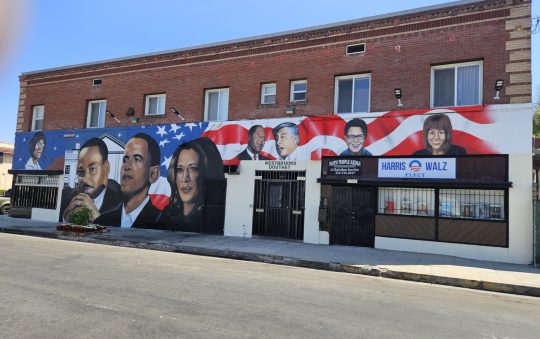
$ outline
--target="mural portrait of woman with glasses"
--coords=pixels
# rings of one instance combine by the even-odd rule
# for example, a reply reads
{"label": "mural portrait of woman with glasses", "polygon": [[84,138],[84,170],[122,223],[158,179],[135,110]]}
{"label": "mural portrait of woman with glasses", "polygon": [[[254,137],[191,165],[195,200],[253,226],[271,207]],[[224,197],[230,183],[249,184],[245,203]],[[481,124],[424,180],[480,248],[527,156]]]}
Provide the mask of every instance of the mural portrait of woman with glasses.
{"label": "mural portrait of woman with glasses", "polygon": [[339,155],[344,156],[370,156],[373,154],[364,148],[364,142],[367,136],[367,124],[363,120],[358,118],[355,118],[347,122],[344,129],[344,135],[346,143],[348,148]]}
{"label": "mural portrait of woman with glasses", "polygon": [[29,145],[29,149],[30,157],[25,166],[25,170],[40,170],[42,169],[38,161],[39,161],[44,152],[46,139],[43,132],[37,132],[31,139]]}

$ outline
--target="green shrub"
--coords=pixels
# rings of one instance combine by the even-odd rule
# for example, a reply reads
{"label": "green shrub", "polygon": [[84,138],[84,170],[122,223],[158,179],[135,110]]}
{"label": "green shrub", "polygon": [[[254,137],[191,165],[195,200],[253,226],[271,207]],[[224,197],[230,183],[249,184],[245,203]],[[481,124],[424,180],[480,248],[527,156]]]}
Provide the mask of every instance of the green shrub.
{"label": "green shrub", "polygon": [[82,208],[76,211],[71,211],[69,214],[69,219],[71,223],[79,225],[86,226],[90,223],[90,219],[92,211],[86,207],[82,207]]}

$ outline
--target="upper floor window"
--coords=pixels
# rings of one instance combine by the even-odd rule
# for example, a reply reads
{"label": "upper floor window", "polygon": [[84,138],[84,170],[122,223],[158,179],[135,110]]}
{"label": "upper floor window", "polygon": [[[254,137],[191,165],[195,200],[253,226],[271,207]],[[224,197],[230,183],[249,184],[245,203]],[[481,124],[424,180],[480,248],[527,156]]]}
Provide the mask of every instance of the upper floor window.
{"label": "upper floor window", "polygon": [[33,109],[32,122],[31,131],[41,131],[43,128],[44,110],[44,106],[42,105],[38,105],[40,106],[34,106]]}
{"label": "upper floor window", "polygon": [[4,153],[2,152],[0,152],[0,164],[3,164],[4,162]]}
{"label": "upper floor window", "polygon": [[473,62],[435,66],[431,69],[431,107],[437,107],[459,106],[474,105],[479,105],[482,101],[482,61],[477,62]]}
{"label": "upper floor window", "polygon": [[145,115],[160,115],[165,114],[165,105],[166,95],[164,94],[156,94],[154,95],[146,95],[145,106]]}
{"label": "upper floor window", "polygon": [[296,80],[298,81],[293,81],[291,82],[290,95],[290,101],[293,102],[306,101],[307,87],[307,80]]}
{"label": "upper floor window", "polygon": [[261,104],[275,104],[276,102],[276,83],[266,83],[268,84],[263,84],[261,87]]}
{"label": "upper floor window", "polygon": [[335,77],[335,102],[334,109],[335,113],[346,113],[369,112],[370,102],[370,74],[356,74],[358,75],[341,76]]}
{"label": "upper floor window", "polygon": [[228,108],[229,88],[222,88],[220,89],[213,89],[205,91],[205,106],[204,117],[205,121],[222,121],[227,120],[228,116]]}
{"label": "upper floor window", "polygon": [[89,101],[88,105],[87,124],[87,128],[95,128],[104,127],[105,123],[106,100],[96,100],[94,101]]}

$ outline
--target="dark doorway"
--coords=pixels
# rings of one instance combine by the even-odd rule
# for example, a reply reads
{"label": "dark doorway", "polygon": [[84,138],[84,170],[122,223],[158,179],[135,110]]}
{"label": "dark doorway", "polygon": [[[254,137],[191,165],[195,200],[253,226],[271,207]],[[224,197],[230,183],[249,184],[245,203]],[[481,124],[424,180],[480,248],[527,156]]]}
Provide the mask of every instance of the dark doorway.
{"label": "dark doorway", "polygon": [[330,243],[338,245],[348,245],[370,247],[374,247],[375,231],[375,220],[376,192],[374,188],[369,188],[353,186],[333,186],[332,199],[331,215],[332,224],[330,230]]}
{"label": "dark doorway", "polygon": [[305,171],[291,171],[287,172],[279,171],[256,171],[253,223],[253,235],[285,238],[299,240],[303,240],[305,188]]}

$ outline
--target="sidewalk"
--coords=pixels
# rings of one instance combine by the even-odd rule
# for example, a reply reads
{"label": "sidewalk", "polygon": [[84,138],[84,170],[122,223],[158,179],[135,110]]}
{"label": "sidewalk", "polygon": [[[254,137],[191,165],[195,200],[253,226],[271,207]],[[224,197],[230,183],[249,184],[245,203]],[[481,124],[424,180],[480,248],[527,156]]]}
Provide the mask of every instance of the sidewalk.
{"label": "sidewalk", "polygon": [[481,261],[447,256],[376,249],[359,247],[316,245],[290,241],[231,237],[154,230],[109,228],[111,232],[81,237],[67,237],[57,234],[56,223],[38,221],[0,216],[0,232],[44,237],[128,247],[132,247],[245,260],[367,275],[498,292],[540,297],[540,269],[530,266]]}

